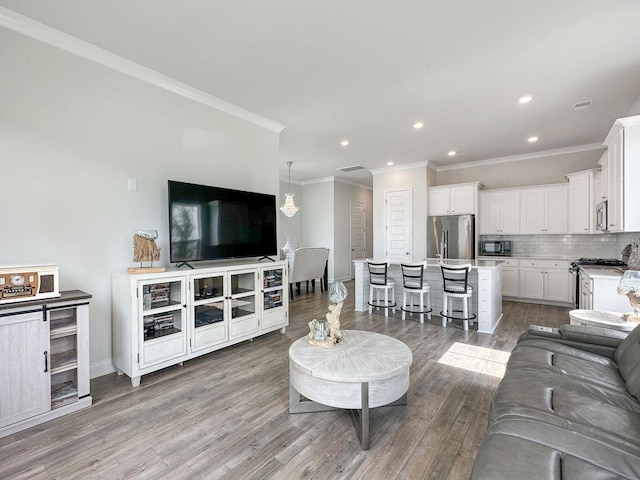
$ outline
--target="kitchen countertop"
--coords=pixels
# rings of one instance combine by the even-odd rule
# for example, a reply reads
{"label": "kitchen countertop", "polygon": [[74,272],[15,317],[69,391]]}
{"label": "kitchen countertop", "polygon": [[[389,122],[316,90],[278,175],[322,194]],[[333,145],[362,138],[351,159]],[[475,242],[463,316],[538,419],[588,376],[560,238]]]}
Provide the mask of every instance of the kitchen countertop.
{"label": "kitchen countertop", "polygon": [[614,278],[619,279],[623,276],[624,269],[620,267],[600,266],[579,266],[581,272],[582,272],[591,278]]}
{"label": "kitchen countertop", "polygon": [[[470,264],[473,269],[492,269],[500,267],[504,263],[503,256],[502,259],[491,260],[479,259],[446,259],[444,264],[449,265],[455,265]],[[406,263],[418,263],[423,261],[427,261],[427,267],[439,267],[442,262],[439,258],[429,258],[425,259],[419,259],[410,261],[406,261]],[[399,266],[403,262],[391,260],[390,264]],[[366,262],[365,258],[360,260],[354,260],[354,263],[362,262]]]}
{"label": "kitchen countertop", "polygon": [[566,261],[575,259],[575,257],[571,257],[564,255],[552,255],[554,256],[546,255],[530,255],[526,256],[522,255],[500,256],[493,256],[483,255],[478,258],[486,259],[490,258],[495,259],[507,259],[524,260],[528,259],[551,260],[561,260]]}

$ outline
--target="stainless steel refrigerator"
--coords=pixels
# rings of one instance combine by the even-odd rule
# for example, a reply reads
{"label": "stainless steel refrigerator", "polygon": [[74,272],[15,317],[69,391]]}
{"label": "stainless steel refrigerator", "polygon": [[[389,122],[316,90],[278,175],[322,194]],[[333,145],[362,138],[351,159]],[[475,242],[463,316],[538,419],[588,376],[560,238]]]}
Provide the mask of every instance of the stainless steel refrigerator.
{"label": "stainless steel refrigerator", "polygon": [[475,259],[475,219],[474,215],[452,215],[450,216],[429,216],[427,224],[427,253],[428,258]]}

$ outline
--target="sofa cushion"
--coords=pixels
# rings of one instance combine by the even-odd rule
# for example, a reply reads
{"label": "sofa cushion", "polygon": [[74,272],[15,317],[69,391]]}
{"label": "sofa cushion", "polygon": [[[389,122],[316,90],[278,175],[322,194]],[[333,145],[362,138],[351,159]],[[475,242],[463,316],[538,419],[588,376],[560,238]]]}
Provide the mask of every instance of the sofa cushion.
{"label": "sofa cushion", "polygon": [[604,441],[611,442],[617,439],[640,446],[640,402],[626,391],[620,391],[548,372],[520,371],[516,370],[508,372],[494,394],[490,422],[516,417],[525,418],[563,427],[582,434],[600,438]]}
{"label": "sofa cushion", "polygon": [[629,392],[640,399],[640,328],[636,328],[624,339],[616,350],[614,358],[619,367],[621,375],[625,381]]}
{"label": "sofa cushion", "polygon": [[472,480],[538,480],[542,479],[583,480],[635,479],[640,478],[640,449],[634,446],[612,444],[560,427],[523,419],[507,419],[491,424],[476,458],[472,475]]}
{"label": "sofa cushion", "polygon": [[624,380],[620,375],[618,367],[614,361],[606,357],[552,341],[544,339],[529,339],[521,342],[514,348],[507,366],[507,371],[517,370],[542,371],[579,379],[584,382],[588,382],[623,391],[627,391],[627,386]]}

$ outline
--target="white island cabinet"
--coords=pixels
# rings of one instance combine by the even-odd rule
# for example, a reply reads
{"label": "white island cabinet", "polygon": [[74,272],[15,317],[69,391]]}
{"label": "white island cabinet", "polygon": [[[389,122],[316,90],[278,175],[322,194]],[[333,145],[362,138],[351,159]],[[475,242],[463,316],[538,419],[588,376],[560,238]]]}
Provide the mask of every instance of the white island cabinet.
{"label": "white island cabinet", "polygon": [[[472,310],[477,316],[478,332],[487,333],[493,333],[502,317],[502,286],[503,260],[462,260],[448,259],[446,263],[452,265],[471,263],[472,269],[469,278],[470,285],[473,287]],[[433,310],[432,315],[439,316],[443,308],[443,284],[439,259],[427,259],[427,267],[424,278],[431,284],[431,301]],[[355,281],[355,311],[367,311],[369,298],[369,274],[366,261],[362,260],[354,260],[356,274]],[[392,263],[389,270],[389,276],[395,280],[395,300],[398,306],[402,305],[402,273],[399,263]]]}
{"label": "white island cabinet", "polygon": [[288,322],[288,274],[286,261],[271,263],[239,262],[220,264],[189,270],[172,270],[160,273],[138,274],[114,273],[112,277],[113,295],[112,302],[113,362],[119,373],[124,373],[131,377],[132,385],[139,385],[141,376],[236,343],[279,329],[284,333]]}

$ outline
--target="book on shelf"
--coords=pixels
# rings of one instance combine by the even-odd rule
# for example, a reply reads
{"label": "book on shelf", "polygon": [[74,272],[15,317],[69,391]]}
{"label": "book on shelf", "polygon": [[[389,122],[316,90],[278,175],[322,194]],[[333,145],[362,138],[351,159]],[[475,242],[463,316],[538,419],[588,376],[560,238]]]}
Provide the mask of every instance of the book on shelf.
{"label": "book on shelf", "polygon": [[77,385],[73,379],[65,382],[57,384],[53,384],[51,388],[51,407],[56,408],[75,402],[78,394]]}

